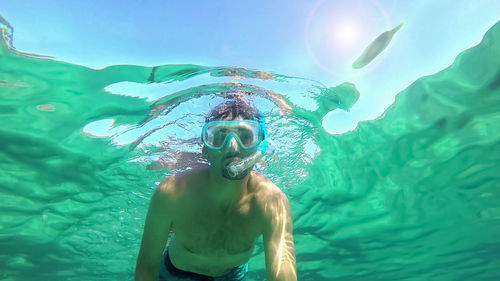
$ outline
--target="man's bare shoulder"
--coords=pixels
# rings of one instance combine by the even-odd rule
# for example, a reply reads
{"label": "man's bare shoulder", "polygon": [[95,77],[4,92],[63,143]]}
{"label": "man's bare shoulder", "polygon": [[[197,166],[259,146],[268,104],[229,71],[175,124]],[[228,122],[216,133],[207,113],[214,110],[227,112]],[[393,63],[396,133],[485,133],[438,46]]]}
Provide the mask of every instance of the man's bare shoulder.
{"label": "man's bare shoulder", "polygon": [[273,215],[278,206],[281,206],[283,203],[288,204],[288,199],[284,192],[274,183],[268,178],[264,175],[260,173],[256,172],[254,175],[254,180],[256,187],[256,195],[257,201],[263,213],[267,216]]}
{"label": "man's bare shoulder", "polygon": [[252,171],[252,184],[261,196],[265,196],[278,195],[283,193],[280,188],[264,175],[259,172],[255,171]]}
{"label": "man's bare shoulder", "polygon": [[190,186],[190,182],[197,179],[203,178],[207,173],[207,168],[197,168],[176,173],[171,175],[161,182],[158,188],[160,192],[173,196],[180,195],[184,191],[186,186]]}

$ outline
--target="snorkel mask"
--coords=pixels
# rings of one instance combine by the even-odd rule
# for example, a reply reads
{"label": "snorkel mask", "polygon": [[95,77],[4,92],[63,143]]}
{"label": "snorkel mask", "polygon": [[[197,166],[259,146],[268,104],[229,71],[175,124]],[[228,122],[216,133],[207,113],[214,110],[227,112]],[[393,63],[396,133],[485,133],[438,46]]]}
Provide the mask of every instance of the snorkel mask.
{"label": "snorkel mask", "polygon": [[244,150],[256,150],[256,152],[249,156],[241,160],[233,162],[228,165],[228,171],[232,177],[237,177],[236,176],[252,166],[261,159],[265,152],[267,147],[267,131],[265,125],[265,119],[264,116],[260,122],[253,120],[229,121],[213,121],[206,123],[202,130],[202,141],[207,148],[216,151],[221,151],[227,144],[231,137],[235,138],[239,145]]}

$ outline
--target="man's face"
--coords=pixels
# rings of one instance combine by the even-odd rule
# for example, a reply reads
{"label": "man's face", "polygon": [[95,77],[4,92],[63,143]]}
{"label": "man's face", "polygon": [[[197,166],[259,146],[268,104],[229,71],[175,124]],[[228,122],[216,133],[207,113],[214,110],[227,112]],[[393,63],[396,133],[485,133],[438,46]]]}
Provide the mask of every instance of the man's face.
{"label": "man's face", "polygon": [[[206,152],[206,159],[211,163],[211,168],[218,172],[222,176],[227,179],[232,180],[237,180],[242,179],[249,174],[253,167],[247,169],[241,173],[235,176],[231,176],[229,172],[228,165],[233,162],[239,161],[252,155],[256,152],[258,148],[250,150],[246,150],[241,147],[237,140],[233,136],[229,136],[228,140],[225,144],[220,151],[213,150],[205,146],[204,148]],[[245,120],[242,118],[232,119],[233,120]],[[229,118],[224,121],[232,121]]]}

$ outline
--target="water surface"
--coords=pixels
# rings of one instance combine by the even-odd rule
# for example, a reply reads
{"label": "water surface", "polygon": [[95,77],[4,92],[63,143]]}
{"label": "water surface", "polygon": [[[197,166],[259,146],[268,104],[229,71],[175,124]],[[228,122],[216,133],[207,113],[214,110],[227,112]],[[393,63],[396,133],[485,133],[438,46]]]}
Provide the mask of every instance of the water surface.
{"label": "water surface", "polygon": [[[434,75],[420,78],[398,95],[394,104],[377,120],[360,123],[356,130],[342,135],[330,135],[322,126],[322,118],[331,110],[348,110],[360,96],[354,84],[325,85],[315,81],[252,69],[193,65],[165,65],[154,67],[118,65],[96,70],[51,59],[24,54],[11,48],[5,31],[0,50],[0,215],[0,280],[132,280],[149,200],[159,181],[173,173],[206,163],[200,156],[202,143],[199,138],[205,115],[229,95],[239,95],[266,114],[270,139],[270,153],[255,167],[274,181],[289,196],[294,218],[294,235],[299,280],[498,280],[500,273],[500,183],[498,174],[500,159],[500,27],[498,23],[488,31],[480,44],[460,54],[451,66]],[[263,280],[265,276],[263,244],[259,239],[250,267],[249,280]]]}

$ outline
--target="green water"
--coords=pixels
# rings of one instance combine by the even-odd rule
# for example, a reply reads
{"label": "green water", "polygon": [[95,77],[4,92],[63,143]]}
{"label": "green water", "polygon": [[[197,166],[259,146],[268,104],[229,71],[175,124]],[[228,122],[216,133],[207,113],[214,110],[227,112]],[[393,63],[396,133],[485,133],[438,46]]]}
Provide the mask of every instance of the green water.
{"label": "green water", "polygon": [[[239,92],[267,115],[271,151],[256,168],[274,181],[289,196],[294,218],[294,236],[299,280],[500,280],[500,110],[500,22],[486,33],[481,44],[461,53],[450,67],[434,75],[420,78],[398,95],[395,103],[377,120],[361,123],[357,130],[339,136],[329,135],[321,126],[321,120],[331,109],[348,110],[360,96],[354,85],[347,83],[329,88],[318,82],[254,70],[193,65],[167,65],[156,67],[121,65],[98,70],[19,53],[4,39],[0,51],[0,280],[132,280],[149,199],[159,181],[172,173],[206,163],[200,158],[201,146],[199,136],[205,115],[227,95]],[[260,239],[250,263],[249,280],[263,280],[265,276],[263,245]],[[152,86],[164,87],[155,91],[155,99],[131,96],[132,87],[151,91]]]}

